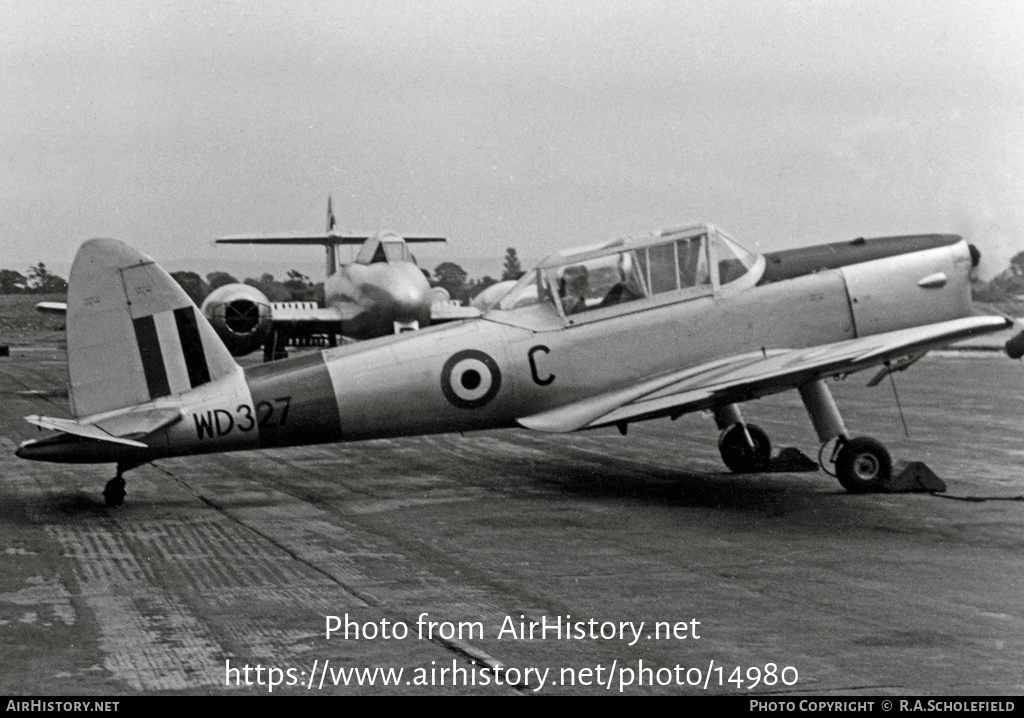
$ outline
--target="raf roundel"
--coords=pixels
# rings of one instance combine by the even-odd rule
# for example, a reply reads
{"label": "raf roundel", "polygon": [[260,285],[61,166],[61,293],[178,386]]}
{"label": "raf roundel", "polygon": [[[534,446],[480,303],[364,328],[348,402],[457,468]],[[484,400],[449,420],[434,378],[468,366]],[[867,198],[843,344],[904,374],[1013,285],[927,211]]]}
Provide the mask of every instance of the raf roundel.
{"label": "raf roundel", "polygon": [[476,350],[463,350],[450,357],[444,365],[441,374],[441,387],[445,397],[454,406],[464,409],[474,409],[486,405],[497,395],[501,384],[501,374],[497,363],[486,353]]}

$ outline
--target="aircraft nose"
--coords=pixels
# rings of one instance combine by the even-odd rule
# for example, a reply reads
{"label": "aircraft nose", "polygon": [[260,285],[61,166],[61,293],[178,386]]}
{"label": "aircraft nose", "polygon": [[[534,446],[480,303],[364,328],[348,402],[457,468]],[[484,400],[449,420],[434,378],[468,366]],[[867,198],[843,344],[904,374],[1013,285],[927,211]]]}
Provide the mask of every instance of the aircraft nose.
{"label": "aircraft nose", "polygon": [[406,323],[414,321],[424,322],[430,319],[430,298],[429,287],[426,292],[416,287],[403,287],[392,295],[396,321]]}

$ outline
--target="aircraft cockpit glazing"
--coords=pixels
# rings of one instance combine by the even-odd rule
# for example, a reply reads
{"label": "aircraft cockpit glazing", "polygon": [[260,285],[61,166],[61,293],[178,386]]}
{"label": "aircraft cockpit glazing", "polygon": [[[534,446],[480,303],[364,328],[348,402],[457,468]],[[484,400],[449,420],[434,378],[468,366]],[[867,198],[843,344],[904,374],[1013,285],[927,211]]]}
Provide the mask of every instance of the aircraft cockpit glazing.
{"label": "aircraft cockpit glazing", "polygon": [[355,261],[360,264],[369,264],[403,262],[416,262],[407,245],[403,239],[396,235],[386,235],[367,242],[361,249]]}
{"label": "aircraft cockpit glazing", "polygon": [[558,319],[561,326],[605,318],[623,313],[711,295],[734,286],[752,286],[763,272],[764,260],[759,255],[749,252],[724,233],[709,225],[698,225],[656,232],[652,235],[632,240],[617,240],[599,247],[556,253],[526,275],[494,307],[501,312],[528,310],[530,317]]}

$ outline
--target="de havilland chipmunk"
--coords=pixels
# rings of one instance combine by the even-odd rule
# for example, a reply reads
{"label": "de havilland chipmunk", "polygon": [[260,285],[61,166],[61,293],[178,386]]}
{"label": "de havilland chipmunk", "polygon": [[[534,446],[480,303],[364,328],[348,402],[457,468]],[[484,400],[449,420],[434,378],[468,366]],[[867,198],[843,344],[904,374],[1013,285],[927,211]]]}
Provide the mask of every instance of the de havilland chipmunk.
{"label": "de havilland chipmunk", "polygon": [[[336,222],[329,197],[327,212],[327,232],[322,234],[239,235],[217,239],[217,244],[320,245],[326,248],[325,307],[318,307],[315,302],[272,302],[256,287],[238,283],[221,286],[204,299],[201,309],[233,356],[243,356],[262,346],[265,360],[281,359],[286,338],[324,333],[332,342],[338,334],[353,339],[365,339],[417,329],[435,323],[479,316],[479,310],[451,303],[443,290],[432,290],[406,243],[445,242],[443,237],[403,237],[391,232],[381,232],[371,236],[344,235],[336,232]],[[342,245],[362,245],[355,260],[347,264],[338,262],[337,247]]]}
{"label": "de havilland chipmunk", "polygon": [[629,423],[711,409],[720,433],[718,444],[726,466],[740,473],[766,470],[771,450],[767,433],[743,419],[740,403],[789,389],[797,389],[823,448],[822,468],[831,463],[841,484],[854,494],[882,489],[893,470],[889,453],[879,441],[849,434],[825,380],[873,367],[880,368],[875,380],[906,368],[930,350],[974,335],[1009,328],[1010,319],[972,314],[969,275],[980,254],[958,235],[938,234],[863,239],[763,254],[752,253],[714,225],[695,224],[550,255],[477,318],[322,350],[243,369],[185,293],[153,260],[119,241],[97,238],[81,245],[70,274],[67,340],[72,418],[26,417],[29,422],[58,434],[20,444],[16,455],[26,459],[74,463],[115,463],[118,469],[103,491],[108,505],[120,505],[125,495],[124,472],[154,459],[202,453],[513,427],[558,434],[614,425],[625,435]]}

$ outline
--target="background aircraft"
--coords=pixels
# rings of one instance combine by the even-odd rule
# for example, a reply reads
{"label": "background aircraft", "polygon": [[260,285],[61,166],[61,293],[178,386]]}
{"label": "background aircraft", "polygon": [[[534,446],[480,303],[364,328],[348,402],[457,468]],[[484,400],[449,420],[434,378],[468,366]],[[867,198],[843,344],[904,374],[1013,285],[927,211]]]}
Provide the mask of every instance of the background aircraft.
{"label": "background aircraft", "polygon": [[[364,339],[421,328],[431,323],[479,316],[480,311],[451,302],[444,290],[433,290],[409,249],[408,243],[447,241],[440,237],[402,237],[389,231],[370,236],[341,235],[335,231],[336,223],[329,198],[326,234],[240,235],[217,239],[220,244],[322,245],[326,248],[325,308],[310,302],[270,302],[261,290],[246,284],[232,284],[218,288],[204,299],[201,309],[234,356],[242,356],[263,345],[265,360],[282,358],[287,337],[326,334],[332,342],[336,335]],[[337,246],[362,245],[353,263],[338,263]]]}
{"label": "background aircraft", "polygon": [[488,309],[504,296],[517,284],[517,280],[505,280],[496,283],[488,287],[476,295],[470,302],[470,306],[475,308],[482,312]]}
{"label": "background aircraft", "polygon": [[35,305],[37,311],[46,314],[57,314],[62,315],[66,314],[67,306],[65,302],[48,302],[40,302]]}
{"label": "background aircraft", "polygon": [[148,257],[115,240],[91,240],[82,245],[71,269],[67,326],[71,419],[30,416],[27,421],[58,434],[22,444],[16,452],[21,458],[72,463],[117,463],[117,473],[103,492],[109,505],[119,505],[125,496],[123,472],[154,459],[176,455],[518,426],[555,433],[615,425],[623,435],[631,422],[708,409],[714,411],[723,461],[734,472],[761,471],[769,464],[770,442],[764,431],[742,419],[740,402],[797,388],[823,448],[834,440],[833,451],[818,454],[851,493],[884,489],[891,473],[891,456],[879,441],[849,434],[824,379],[881,366],[874,383],[886,373],[906,369],[929,350],[973,335],[1008,328],[1008,318],[972,314],[969,275],[979,254],[957,235],[921,235],[846,242],[762,255],[751,253],[713,225],[697,224],[553,255],[529,272],[479,319],[308,353],[288,360],[242,369],[181,288]]}

